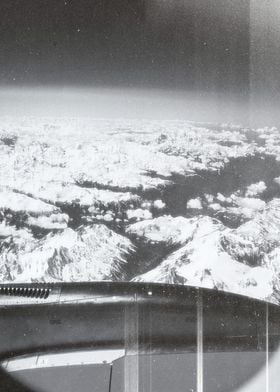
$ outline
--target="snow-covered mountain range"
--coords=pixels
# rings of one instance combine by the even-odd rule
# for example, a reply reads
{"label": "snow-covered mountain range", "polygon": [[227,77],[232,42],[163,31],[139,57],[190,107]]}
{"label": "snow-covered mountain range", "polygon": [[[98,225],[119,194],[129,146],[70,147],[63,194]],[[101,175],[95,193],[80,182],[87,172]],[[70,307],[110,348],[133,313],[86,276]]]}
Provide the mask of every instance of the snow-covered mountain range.
{"label": "snow-covered mountain range", "polygon": [[126,280],[187,284],[230,291],[280,303],[280,134],[276,128],[251,129],[227,124],[215,125],[174,121],[106,120],[50,118],[0,118],[0,282]]}

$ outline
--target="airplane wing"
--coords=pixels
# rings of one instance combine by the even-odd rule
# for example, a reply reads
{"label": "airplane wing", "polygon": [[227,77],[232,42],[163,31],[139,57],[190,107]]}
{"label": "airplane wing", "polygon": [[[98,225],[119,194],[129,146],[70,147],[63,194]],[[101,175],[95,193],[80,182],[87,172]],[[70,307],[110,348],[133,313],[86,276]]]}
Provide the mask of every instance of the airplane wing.
{"label": "airplane wing", "polygon": [[183,391],[192,392],[274,392],[279,391],[278,371],[280,367],[280,353],[278,349],[280,342],[280,307],[242,296],[217,291],[187,286],[133,283],[94,282],[89,283],[33,284],[0,284],[0,360],[2,376],[0,380],[0,391],[30,391],[54,392],[66,391],[95,392],[179,392]]}

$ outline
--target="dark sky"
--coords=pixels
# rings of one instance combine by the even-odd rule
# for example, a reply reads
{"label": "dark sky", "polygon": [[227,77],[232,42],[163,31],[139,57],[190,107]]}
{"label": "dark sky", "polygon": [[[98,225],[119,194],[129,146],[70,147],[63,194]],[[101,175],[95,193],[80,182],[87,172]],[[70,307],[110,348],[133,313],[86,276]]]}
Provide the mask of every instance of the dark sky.
{"label": "dark sky", "polygon": [[149,86],[180,89],[193,88],[217,89],[240,88],[249,82],[249,2],[245,0],[79,0],[0,0],[0,13],[1,27],[0,34],[1,82],[5,84],[58,84],[140,86]]}
{"label": "dark sky", "polygon": [[240,102],[256,102],[261,94],[262,99],[270,102],[279,95],[280,45],[280,17],[278,0],[265,1],[261,0],[0,0],[0,85],[5,88],[13,86],[79,86],[105,88],[159,89],[165,91],[194,91],[239,97]]}

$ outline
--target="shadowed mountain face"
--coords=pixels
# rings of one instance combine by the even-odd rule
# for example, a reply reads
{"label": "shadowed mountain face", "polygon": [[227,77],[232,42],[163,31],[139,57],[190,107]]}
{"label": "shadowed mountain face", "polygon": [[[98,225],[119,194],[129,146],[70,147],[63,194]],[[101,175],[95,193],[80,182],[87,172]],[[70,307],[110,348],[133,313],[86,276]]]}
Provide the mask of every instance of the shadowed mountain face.
{"label": "shadowed mountain face", "polygon": [[177,283],[216,288],[279,302],[280,204],[280,141],[276,128],[248,129],[240,126],[199,124],[177,121],[131,121],[48,118],[32,118],[14,119],[6,117],[1,119],[1,176],[0,206],[1,212],[0,239],[0,276],[2,282],[128,280]]}

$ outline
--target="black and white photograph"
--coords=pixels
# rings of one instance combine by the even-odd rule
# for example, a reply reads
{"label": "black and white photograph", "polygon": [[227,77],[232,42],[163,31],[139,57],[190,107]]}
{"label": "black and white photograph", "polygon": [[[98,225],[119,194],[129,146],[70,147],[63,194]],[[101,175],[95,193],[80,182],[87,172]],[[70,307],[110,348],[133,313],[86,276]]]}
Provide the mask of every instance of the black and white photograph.
{"label": "black and white photograph", "polygon": [[0,392],[279,392],[280,363],[280,0],[0,0]]}

